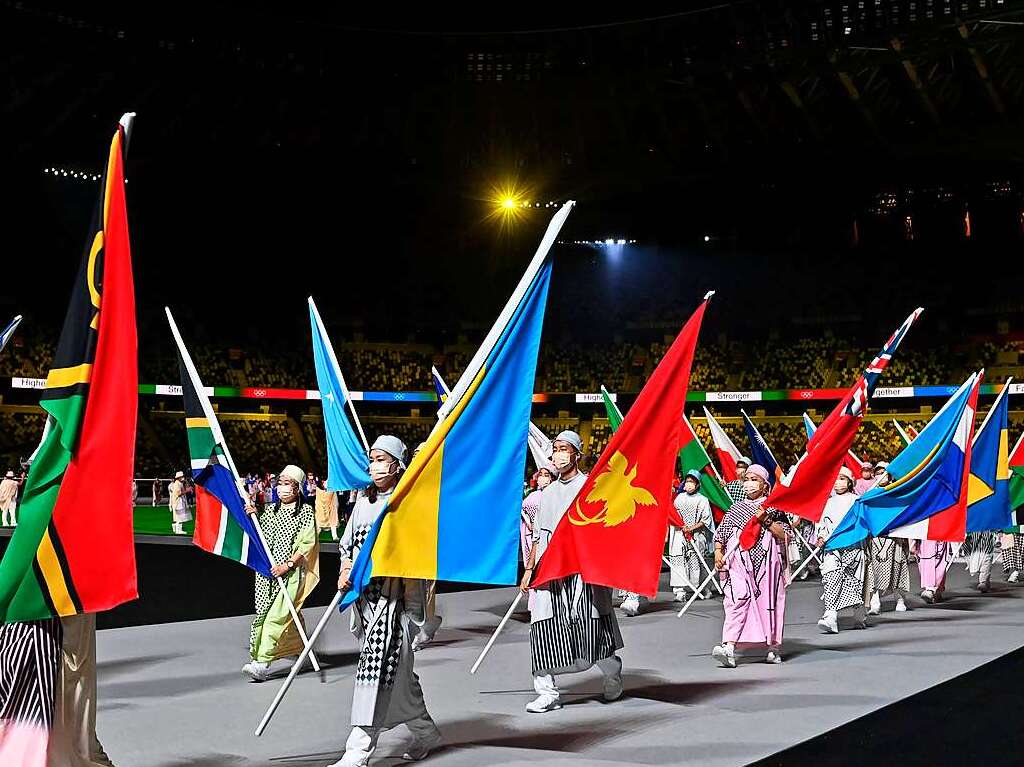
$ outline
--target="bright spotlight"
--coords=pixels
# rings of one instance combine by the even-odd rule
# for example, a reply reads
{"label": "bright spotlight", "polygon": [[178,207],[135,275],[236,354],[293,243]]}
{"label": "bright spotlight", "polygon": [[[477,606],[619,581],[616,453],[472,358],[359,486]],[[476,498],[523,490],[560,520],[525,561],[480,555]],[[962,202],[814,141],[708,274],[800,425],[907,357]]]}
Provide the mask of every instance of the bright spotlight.
{"label": "bright spotlight", "polygon": [[516,202],[513,198],[507,197],[502,200],[502,206],[506,209],[514,209],[516,206]]}
{"label": "bright spotlight", "polygon": [[616,243],[616,244],[621,246],[626,244],[626,240],[624,239],[618,239]]}
{"label": "bright spotlight", "polygon": [[704,242],[710,242],[711,237],[708,235],[704,235]]}

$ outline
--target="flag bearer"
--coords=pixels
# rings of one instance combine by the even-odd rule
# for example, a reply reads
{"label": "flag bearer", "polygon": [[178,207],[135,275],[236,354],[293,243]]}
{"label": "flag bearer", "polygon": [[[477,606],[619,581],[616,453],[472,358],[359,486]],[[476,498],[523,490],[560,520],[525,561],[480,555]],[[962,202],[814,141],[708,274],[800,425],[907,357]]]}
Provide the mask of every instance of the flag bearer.
{"label": "flag bearer", "polygon": [[1021,572],[1024,568],[1024,536],[1017,533],[1005,533],[1001,536],[1000,545],[1004,573],[1008,583],[1018,583]]}
{"label": "flag bearer", "polygon": [[719,572],[724,592],[725,619],[722,634],[722,642],[713,649],[712,654],[724,667],[735,668],[735,643],[750,643],[767,645],[766,663],[775,664],[782,663],[781,648],[785,611],[786,590],[783,575],[786,565],[786,539],[792,532],[784,513],[765,506],[769,485],[769,472],[760,464],[752,464],[742,477],[747,499],[735,502],[720,522],[714,537],[716,568]]}
{"label": "flag bearer", "polygon": [[[282,579],[301,621],[301,605],[319,581],[319,552],[314,507],[302,499],[301,490],[305,475],[299,467],[289,464],[280,474],[277,489],[279,501],[265,506],[258,519],[271,554],[273,580],[256,573],[255,578],[255,601],[256,613],[250,633],[250,651],[252,660],[241,669],[255,681],[262,682],[270,677],[272,664],[277,661],[290,666],[302,649],[302,640],[293,621],[290,609],[277,579]],[[251,513],[255,510],[250,504],[247,509]]]}
{"label": "flag bearer", "polygon": [[747,496],[744,487],[744,478],[745,474],[752,462],[749,457],[743,456],[736,460],[736,470],[737,478],[726,483],[725,490],[732,500],[734,502],[746,500]]}
{"label": "flag bearer", "polygon": [[[879,537],[871,539],[868,550],[870,558],[869,566],[866,573],[867,579],[867,591],[870,595],[868,615],[877,615],[881,614],[881,597],[889,593],[894,593],[897,598],[895,612],[905,612],[907,608],[905,599],[910,590],[909,549],[908,540]],[[877,486],[884,487],[891,483],[892,479],[887,470],[888,462],[880,461],[875,465],[874,472]]]}
{"label": "flag bearer", "polygon": [[[706,555],[709,539],[713,532],[713,522],[710,504],[707,498],[699,492],[701,477],[699,470],[688,470],[683,482],[682,492],[675,498],[674,505],[685,524],[684,528],[669,527],[669,559],[673,566],[671,571],[670,582],[676,601],[686,601],[688,597],[687,589],[691,594],[704,580],[704,571],[699,560]],[[698,595],[698,599],[707,599],[710,595],[710,589],[706,587]]]}
{"label": "flag bearer", "polygon": [[953,559],[953,548],[951,543],[940,541],[922,540],[915,543],[913,550],[917,552],[922,591],[921,595],[922,599],[929,604],[941,601],[944,591],[948,563]]}
{"label": "flag bearer", "polygon": [[[555,675],[581,672],[596,664],[603,675],[603,698],[608,701],[617,700],[622,695],[621,660],[615,653],[623,644],[612,604],[611,589],[585,583],[579,574],[553,581],[534,591],[534,600],[531,615],[530,638],[534,687],[538,697],[526,706],[527,712],[540,713],[562,708]],[[544,490],[533,528],[533,545],[521,586],[525,592],[532,578],[534,567],[546,550],[558,524],[586,481],[586,475],[579,470],[582,453],[582,440],[576,432],[567,430],[560,433],[553,442],[552,461],[558,474],[557,480]]]}
{"label": "flag bearer", "polygon": [[[343,757],[329,767],[358,767],[367,764],[375,750],[379,734],[404,722],[415,737],[402,758],[420,761],[441,743],[441,735],[426,708],[421,685],[414,669],[414,652],[431,640],[437,623],[427,619],[427,583],[423,580],[392,577],[378,577],[371,580],[350,611],[352,632],[359,641],[360,653],[356,668],[351,713],[351,730]],[[342,559],[338,585],[340,591],[349,590],[352,567],[372,527],[386,507],[402,473],[406,468],[407,447],[398,437],[383,435],[376,439],[369,452],[369,472],[372,482],[356,501],[339,544]]]}
{"label": "flag bearer", "polygon": [[978,590],[982,593],[987,593],[990,589],[990,578],[992,564],[994,557],[996,538],[997,533],[992,531],[967,533],[965,544],[961,549],[960,555],[967,557],[967,568],[972,577],[978,576]]}
{"label": "flag bearer", "polygon": [[[866,565],[865,544],[859,543],[855,545],[828,551],[823,558],[821,569],[823,591],[821,598],[825,608],[824,613],[818,624],[823,633],[838,634],[838,611],[848,608],[853,608],[855,624],[858,628],[865,628],[865,577]],[[816,528],[817,546],[822,547],[856,500],[854,475],[850,469],[844,466],[837,477],[832,495],[828,500]]]}

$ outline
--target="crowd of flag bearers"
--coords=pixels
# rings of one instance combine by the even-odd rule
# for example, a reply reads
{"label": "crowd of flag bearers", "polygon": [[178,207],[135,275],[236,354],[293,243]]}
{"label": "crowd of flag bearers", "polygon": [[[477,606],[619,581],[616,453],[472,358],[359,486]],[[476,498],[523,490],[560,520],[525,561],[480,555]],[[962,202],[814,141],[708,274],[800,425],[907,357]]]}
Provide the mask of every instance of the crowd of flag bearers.
{"label": "crowd of flag bearers", "polygon": [[[782,664],[787,589],[796,580],[820,573],[823,633],[864,626],[891,593],[898,612],[907,610],[911,560],[917,559],[923,602],[942,601],[946,574],[963,542],[970,570],[985,592],[997,548],[1008,582],[1017,582],[1024,564],[1018,508],[1024,507],[1024,449],[1008,450],[1008,381],[978,428],[975,424],[982,374],[973,374],[891,462],[865,463],[849,452],[875,386],[921,311],[908,315],[821,425],[809,422],[806,453],[784,473],[754,423],[743,413],[752,458],[742,454],[706,408],[716,466],[683,413],[692,363],[708,292],[624,416],[604,391],[614,434],[588,470],[580,435],[567,429],[549,440],[530,420],[533,381],[553,261],[549,253],[574,203],[556,212],[532,260],[477,352],[450,390],[432,370],[441,403],[432,433],[412,454],[399,438],[386,434],[367,441],[320,314],[309,298],[313,360],[323,407],[328,459],[327,492],[357,491],[355,505],[340,538],[341,570],[332,604],[311,632],[302,619],[301,606],[319,580],[316,511],[301,495],[306,474],[295,464],[281,470],[274,501],[258,509],[249,497],[183,336],[167,310],[170,334],[179,357],[191,472],[196,488],[195,545],[254,570],[254,617],[244,674],[255,683],[271,679],[276,666],[288,674],[254,734],[264,732],[304,664],[320,671],[312,646],[333,616],[345,610],[360,649],[352,681],[351,726],[338,767],[369,764],[381,733],[404,723],[412,736],[403,758],[423,760],[443,741],[425,702],[442,691],[423,691],[414,664],[442,624],[433,606],[437,581],[520,586],[498,632],[528,592],[531,699],[527,713],[551,713],[561,708],[560,678],[596,666],[603,675],[602,697],[610,703],[623,695],[621,636],[614,600],[621,596],[623,615],[636,615],[658,592],[663,563],[667,563],[673,598],[685,606],[721,594],[724,610],[721,642],[710,653],[721,666],[734,669],[745,648],[756,647],[768,664]],[[0,565],[0,766],[112,765],[96,737],[95,614],[136,597],[131,498],[119,491],[131,481],[137,395],[136,338],[123,169],[131,116],[126,114],[112,141],[96,221],[43,397],[47,423],[24,486],[19,524]],[[537,468],[525,500],[520,489],[528,451]],[[493,635],[471,670],[475,674],[494,642]],[[677,469],[682,471],[681,488],[672,492]]]}

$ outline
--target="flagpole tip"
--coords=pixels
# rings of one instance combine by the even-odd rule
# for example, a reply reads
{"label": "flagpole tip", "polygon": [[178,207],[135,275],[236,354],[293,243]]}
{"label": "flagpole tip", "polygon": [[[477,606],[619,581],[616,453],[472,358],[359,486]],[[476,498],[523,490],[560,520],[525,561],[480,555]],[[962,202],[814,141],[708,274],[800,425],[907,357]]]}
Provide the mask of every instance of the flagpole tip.
{"label": "flagpole tip", "polygon": [[716,291],[714,290],[709,290],[705,295],[703,299],[705,301],[709,300],[711,297],[715,295]]}

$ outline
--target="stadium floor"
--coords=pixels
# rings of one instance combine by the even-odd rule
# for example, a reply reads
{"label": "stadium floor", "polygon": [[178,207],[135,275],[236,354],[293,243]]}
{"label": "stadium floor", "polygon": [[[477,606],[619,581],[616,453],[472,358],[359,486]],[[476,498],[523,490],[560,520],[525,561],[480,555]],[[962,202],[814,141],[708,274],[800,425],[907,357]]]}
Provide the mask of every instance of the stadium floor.
{"label": "stadium floor", "polygon": [[[566,707],[544,715],[525,714],[523,707],[533,697],[525,613],[509,624],[476,677],[467,671],[514,594],[510,588],[445,594],[437,599],[445,621],[434,644],[418,654],[416,664],[430,709],[447,741],[426,763],[440,765],[661,765],[698,763],[705,767],[748,764],[785,765],[867,764],[894,757],[902,764],[982,763],[977,743],[985,741],[987,765],[1018,763],[1021,735],[1015,721],[1024,668],[1024,617],[1024,589],[997,581],[986,596],[971,590],[961,564],[951,570],[949,600],[933,607],[912,599],[912,612],[896,615],[891,600],[870,628],[825,637],[817,630],[819,583],[810,581],[795,584],[788,600],[784,664],[770,667],[758,655],[745,658],[736,670],[720,669],[708,655],[721,630],[722,602],[699,603],[680,621],[665,593],[648,614],[623,619],[625,696],[617,703],[601,703],[599,676],[595,671],[563,679]],[[325,685],[313,673],[302,673],[262,739],[251,734],[280,683],[250,684],[238,670],[247,659],[248,619],[239,617],[104,630],[99,633],[99,736],[116,764],[137,767],[313,767],[337,760],[347,733],[356,648],[344,615],[331,620],[319,653],[328,669]],[[374,765],[397,766],[408,734],[401,728],[383,736]],[[310,623],[322,613],[318,608],[306,611]]]}

